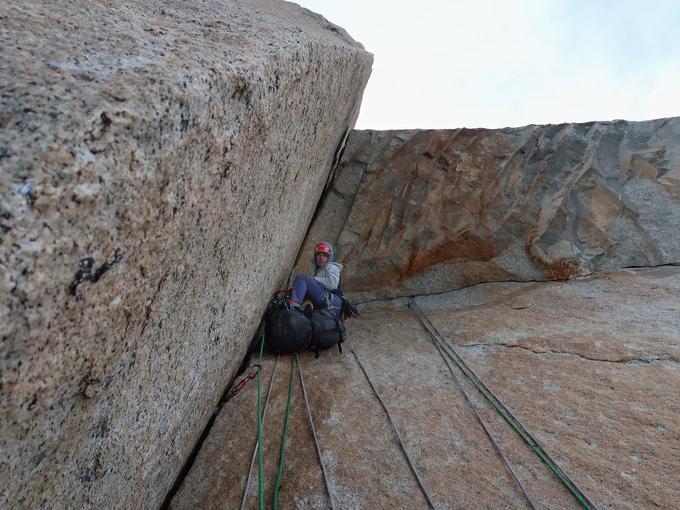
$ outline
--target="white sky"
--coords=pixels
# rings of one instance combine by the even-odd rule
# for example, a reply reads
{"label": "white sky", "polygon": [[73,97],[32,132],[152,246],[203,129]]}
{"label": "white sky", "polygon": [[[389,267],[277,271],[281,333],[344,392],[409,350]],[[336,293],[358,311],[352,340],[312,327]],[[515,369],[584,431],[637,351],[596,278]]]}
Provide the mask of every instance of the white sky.
{"label": "white sky", "polygon": [[424,0],[295,0],[301,5],[321,14],[330,21],[344,28],[374,55],[373,71],[366,89],[357,128],[368,129],[491,127],[614,119],[641,120],[680,115],[680,0]]}

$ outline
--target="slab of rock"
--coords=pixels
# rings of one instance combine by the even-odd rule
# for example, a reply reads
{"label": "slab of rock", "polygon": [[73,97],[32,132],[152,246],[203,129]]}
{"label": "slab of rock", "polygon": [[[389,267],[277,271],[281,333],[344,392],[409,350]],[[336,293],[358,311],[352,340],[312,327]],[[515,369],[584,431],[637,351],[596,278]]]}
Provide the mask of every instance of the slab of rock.
{"label": "slab of rock", "polygon": [[[680,500],[680,483],[677,479],[680,420],[674,390],[680,382],[678,325],[680,268],[668,267],[605,274],[558,283],[485,284],[440,296],[416,298],[425,314],[476,372],[600,509],[675,508]],[[425,330],[409,310],[385,308],[368,312],[348,325],[351,343],[388,408],[436,508],[528,508],[528,504]],[[333,497],[338,508],[426,508],[425,500],[403,456],[390,423],[346,343],[342,354],[331,348],[316,359],[309,353],[300,356],[312,414]],[[240,504],[256,437],[256,384],[252,383],[225,405],[193,467],[172,503],[172,508],[237,508]],[[282,508],[328,508],[328,501],[299,383],[295,378],[291,419],[279,503]],[[581,508],[576,500],[468,382],[462,384],[534,503],[540,508]],[[278,367],[264,423],[264,490],[267,506],[271,503],[288,387],[290,357],[283,357]],[[253,469],[245,508],[257,508],[258,467]],[[273,355],[266,355],[263,382],[264,396],[275,363]]]}
{"label": "slab of rock", "polygon": [[339,146],[354,122],[373,59],[341,29],[295,4],[265,0],[188,2],[164,1],[94,3],[74,1],[0,5],[0,297],[0,507],[46,508],[159,507],[229,380],[233,377],[272,291],[283,281],[303,237]]}
{"label": "slab of rock", "polygon": [[444,296],[419,299],[432,323],[459,346],[458,351],[476,370],[478,374],[515,412],[544,446],[592,497],[599,508],[673,508],[680,499],[680,485],[675,474],[680,467],[680,408],[672,393],[680,380],[680,342],[678,314],[680,310],[680,267],[659,267],[604,274],[556,284],[499,284],[483,285]]}
{"label": "slab of rock", "polygon": [[[352,330],[352,342],[395,418],[405,442],[435,501],[447,507],[446,502],[458,501],[461,507],[473,507],[480,497],[496,508],[525,508],[510,479],[484,437],[472,426],[475,416],[448,384],[448,375],[442,362],[436,363],[436,352],[410,314],[392,312],[382,317],[368,317],[356,323]],[[323,353],[318,360],[310,353],[299,357],[324,461],[337,508],[426,508],[426,501],[400,449],[392,427],[357,363],[345,347],[343,355],[334,348]],[[252,382],[240,395],[224,407],[192,469],[172,502],[172,509],[205,508],[239,508],[256,434],[256,386]],[[279,508],[330,508],[299,382],[296,374],[291,420],[286,446],[283,486],[279,498]],[[264,429],[264,481],[266,506],[271,508],[287,394],[290,357],[285,357],[276,374]],[[246,508],[257,508],[258,474],[255,466],[249,488]],[[266,358],[264,381],[269,382],[275,359],[271,355]],[[402,332],[395,339],[394,331]]]}
{"label": "slab of rock", "polygon": [[[437,328],[453,342],[457,351],[600,509],[674,508],[680,498],[680,483],[677,478],[680,421],[675,389],[680,383],[678,326],[680,267],[622,271],[556,283],[485,284],[439,296],[417,298],[417,302]],[[384,308],[367,312],[349,325],[350,341],[387,406],[436,508],[529,508],[527,502],[427,334],[409,310]],[[427,508],[424,497],[407,465],[386,416],[346,343],[342,354],[331,348],[316,359],[309,353],[300,356],[317,435],[337,508]],[[192,469],[172,503],[173,508],[238,508],[256,438],[256,384],[251,384],[225,405]],[[280,501],[280,508],[328,508],[328,502],[299,384],[296,379]],[[581,506],[470,384],[462,382],[488,428],[538,508],[575,509]],[[265,498],[270,506],[288,388],[290,357],[279,364],[265,420]],[[246,508],[257,508],[257,467],[249,486]],[[263,382],[264,395],[274,366],[274,356],[266,355]]]}
{"label": "slab of rock", "polygon": [[306,241],[304,263],[313,243],[321,239],[337,243],[337,259],[347,264],[342,284],[358,300],[443,292],[483,282],[511,280],[558,280],[620,267],[680,263],[680,118],[639,122],[620,121],[497,129],[470,129],[417,131],[353,131],[327,197]]}

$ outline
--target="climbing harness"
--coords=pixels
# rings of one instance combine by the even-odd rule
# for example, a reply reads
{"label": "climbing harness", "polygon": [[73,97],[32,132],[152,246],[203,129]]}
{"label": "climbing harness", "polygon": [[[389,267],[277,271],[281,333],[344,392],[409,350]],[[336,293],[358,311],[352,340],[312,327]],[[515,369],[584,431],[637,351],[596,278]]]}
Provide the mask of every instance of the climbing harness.
{"label": "climbing harness", "polygon": [[335,505],[333,496],[330,487],[329,479],[327,475],[315,429],[310,405],[309,404],[302,371],[301,364],[298,359],[298,370],[302,389],[313,437],[322,472],[326,489],[329,499],[331,510],[335,510]]}
{"label": "climbing harness", "polygon": [[354,356],[368,383],[384,410],[396,435],[401,449],[411,470],[414,475],[421,490],[430,508],[434,509],[435,507],[427,489],[407,451],[401,436],[391,415],[388,408],[373,384],[367,372],[357,354],[351,342],[347,339],[350,349]]}
{"label": "climbing harness", "polygon": [[[253,450],[249,467],[249,469],[245,484],[244,490],[240,507],[240,510],[244,510],[249,485],[255,461],[257,457],[258,449],[260,438],[258,434]],[[271,393],[275,374],[280,360],[280,356],[277,356],[276,360],[269,383],[267,395],[264,404],[262,412],[262,422],[265,419],[267,408]]]}
{"label": "climbing harness", "polygon": [[289,383],[289,389],[287,405],[284,421],[284,425],[282,434],[279,458],[279,463],[274,492],[273,501],[273,506],[274,510],[277,510],[278,506],[278,494],[283,473],[284,461],[285,445],[288,427],[288,421],[290,413],[292,400],[292,392],[295,367],[297,360],[297,355],[294,355],[291,362],[291,367]]}
{"label": "climbing harness", "polygon": [[537,510],[537,508],[506,456],[492,435],[481,416],[476,406],[465,389],[458,375],[453,369],[450,362],[446,357],[441,347],[436,342],[434,345],[438,351],[455,380],[457,384],[477,418],[484,431],[494,446],[497,452],[510,472],[526,499],[529,505],[533,510]]}
{"label": "climbing harness", "polygon": [[596,507],[585,493],[551,457],[503,403],[483,382],[456,352],[454,347],[439,333],[419,307],[412,297],[408,305],[414,315],[429,334],[434,344],[438,344],[446,355],[457,367],[470,382],[494,408],[498,413],[522,439],[528,446],[557,477],[582,506],[589,510],[596,510]]}
{"label": "climbing harness", "polygon": [[225,402],[228,401],[238,394],[241,390],[249,381],[253,379],[257,376],[257,372],[262,368],[260,364],[254,364],[248,367],[251,371],[250,373],[245,376],[241,381],[232,387],[225,398]]}

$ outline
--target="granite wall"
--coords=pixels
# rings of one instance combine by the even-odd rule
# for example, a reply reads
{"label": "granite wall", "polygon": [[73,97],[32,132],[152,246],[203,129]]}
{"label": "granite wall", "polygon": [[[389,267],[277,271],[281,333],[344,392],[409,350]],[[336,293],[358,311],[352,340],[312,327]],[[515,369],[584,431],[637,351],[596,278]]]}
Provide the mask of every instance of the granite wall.
{"label": "granite wall", "polygon": [[485,282],[504,281],[559,280],[616,268],[680,263],[680,117],[640,122],[593,122],[580,124],[534,125],[519,128],[393,131],[353,131],[340,165],[307,239],[299,269],[303,269],[314,241],[324,239],[337,243],[337,260],[347,264],[343,273],[343,286],[357,301],[444,292]]}
{"label": "granite wall", "polygon": [[68,2],[0,2],[0,390],[0,508],[155,508],[161,503],[242,358],[271,293],[286,277],[329,173],[337,149],[355,121],[373,57],[343,31],[317,15],[287,2],[260,0]]}

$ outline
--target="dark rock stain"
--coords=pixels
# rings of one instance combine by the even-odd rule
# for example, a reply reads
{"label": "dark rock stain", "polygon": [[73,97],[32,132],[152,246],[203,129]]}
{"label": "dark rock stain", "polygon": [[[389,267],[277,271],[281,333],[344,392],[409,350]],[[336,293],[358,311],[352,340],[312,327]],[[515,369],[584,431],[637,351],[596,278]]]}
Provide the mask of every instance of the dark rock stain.
{"label": "dark rock stain", "polygon": [[78,285],[84,281],[88,281],[95,284],[107,271],[122,259],[122,255],[120,255],[119,250],[116,250],[111,261],[107,261],[93,271],[94,263],[94,259],[91,257],[82,257],[80,263],[80,267],[75,274],[72,282],[69,287],[69,294],[75,297]]}

